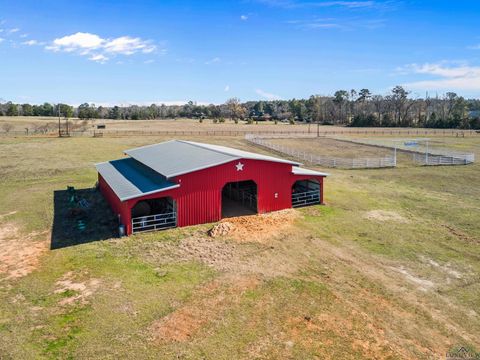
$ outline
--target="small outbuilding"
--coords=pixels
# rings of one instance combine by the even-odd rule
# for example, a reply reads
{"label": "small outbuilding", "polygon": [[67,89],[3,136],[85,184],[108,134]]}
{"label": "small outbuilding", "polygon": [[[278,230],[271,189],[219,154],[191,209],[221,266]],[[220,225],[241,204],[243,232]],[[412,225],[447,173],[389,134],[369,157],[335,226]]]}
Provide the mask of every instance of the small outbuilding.
{"label": "small outbuilding", "polygon": [[99,188],[124,227],[127,235],[138,232],[193,225],[218,221],[225,217],[271,212],[288,208],[317,204],[323,204],[323,181],[327,174],[303,168],[296,162],[222,146],[187,141],[174,140],[124,151],[126,158],[96,164]]}

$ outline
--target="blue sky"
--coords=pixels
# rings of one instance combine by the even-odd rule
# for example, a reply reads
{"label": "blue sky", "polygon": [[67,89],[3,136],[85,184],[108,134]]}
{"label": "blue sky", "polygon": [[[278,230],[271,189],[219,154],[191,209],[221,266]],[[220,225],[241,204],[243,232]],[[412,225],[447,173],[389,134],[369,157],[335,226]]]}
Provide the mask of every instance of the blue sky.
{"label": "blue sky", "polygon": [[313,94],[328,95],[338,89],[367,88],[376,93],[385,94],[396,84],[405,85],[416,96],[424,96],[427,91],[432,95],[451,90],[468,97],[480,97],[480,33],[478,29],[479,1],[399,1],[361,0],[357,1],[275,0],[201,1],[68,1],[0,0],[0,99],[23,103],[62,102],[73,104],[88,102],[99,104],[128,104],[173,103],[191,100],[201,103],[221,103],[234,95],[242,100],[303,98]]}

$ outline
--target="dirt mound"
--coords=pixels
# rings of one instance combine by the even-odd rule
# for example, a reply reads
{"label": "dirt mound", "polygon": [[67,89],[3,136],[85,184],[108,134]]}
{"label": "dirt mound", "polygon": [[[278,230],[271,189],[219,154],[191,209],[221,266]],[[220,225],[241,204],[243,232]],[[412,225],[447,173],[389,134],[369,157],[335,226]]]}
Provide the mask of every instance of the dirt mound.
{"label": "dirt mound", "polygon": [[377,221],[386,222],[390,221],[402,223],[407,223],[410,221],[409,220],[396,212],[392,211],[380,210],[374,210],[367,212],[364,217],[367,219]]}
{"label": "dirt mound", "polygon": [[8,223],[0,226],[0,274],[6,274],[6,279],[13,279],[25,276],[34,270],[38,266],[40,255],[48,249],[48,243],[44,240],[38,241],[32,240],[46,233],[32,233],[25,236],[21,235],[18,227],[12,223]]}
{"label": "dirt mound", "polygon": [[240,242],[255,242],[266,243],[269,239],[283,233],[299,217],[299,213],[293,209],[284,210],[263,214],[230,218],[223,220],[212,228],[209,233],[212,237],[229,235],[234,239]]}
{"label": "dirt mound", "polygon": [[214,238],[220,236],[225,236],[229,234],[234,228],[234,226],[231,222],[225,221],[227,222],[222,222],[217,224],[208,232],[209,236],[213,237]]}

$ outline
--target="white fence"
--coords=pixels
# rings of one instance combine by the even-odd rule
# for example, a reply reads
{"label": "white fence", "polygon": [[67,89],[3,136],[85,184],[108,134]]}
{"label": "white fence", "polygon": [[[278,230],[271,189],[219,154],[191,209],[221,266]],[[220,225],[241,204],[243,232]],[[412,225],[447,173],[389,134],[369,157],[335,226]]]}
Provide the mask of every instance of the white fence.
{"label": "white fence", "polygon": [[413,153],[413,161],[418,164],[423,165],[435,166],[436,165],[465,165],[470,164],[474,162],[474,154],[461,154],[447,155],[449,154],[443,155],[429,154]]}
{"label": "white fence", "polygon": [[336,168],[354,169],[369,168],[375,168],[396,167],[396,155],[376,158],[345,158],[321,156],[296,149],[290,148],[286,146],[272,143],[268,141],[268,139],[258,137],[248,133],[245,137],[246,140],[253,143],[282,153],[306,162],[327,167]]}
{"label": "white fence", "polygon": [[163,229],[171,228],[176,226],[177,221],[176,212],[168,212],[170,213],[165,213],[147,216],[132,218],[132,233],[142,232],[147,231],[153,231]]}
{"label": "white fence", "polygon": [[[395,149],[395,151],[401,151],[405,153],[412,154],[412,158],[415,164],[434,166],[437,165],[467,165],[475,162],[475,154],[455,151],[445,148],[428,146],[428,141],[431,139],[416,139],[410,140],[406,139],[402,140],[376,139],[356,139],[334,138],[337,140],[352,143],[389,149]],[[411,142],[415,146],[406,145]]]}

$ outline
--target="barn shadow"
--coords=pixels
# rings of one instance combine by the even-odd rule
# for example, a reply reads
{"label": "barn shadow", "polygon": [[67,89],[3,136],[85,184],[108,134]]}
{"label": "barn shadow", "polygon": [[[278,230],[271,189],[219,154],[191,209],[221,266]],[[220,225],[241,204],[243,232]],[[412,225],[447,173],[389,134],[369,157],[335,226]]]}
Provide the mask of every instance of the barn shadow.
{"label": "barn shadow", "polygon": [[50,248],[53,250],[112,238],[117,236],[118,222],[114,214],[106,201],[98,190],[94,188],[80,189],[70,189],[64,190],[56,190],[53,195],[54,207],[54,215],[52,227],[51,243]]}

